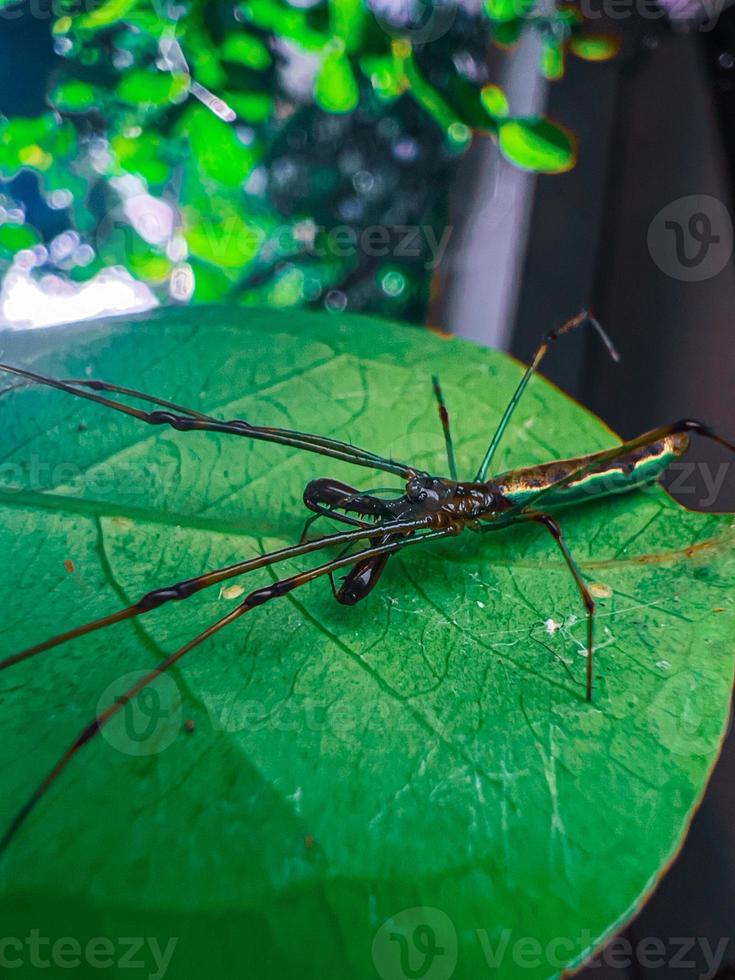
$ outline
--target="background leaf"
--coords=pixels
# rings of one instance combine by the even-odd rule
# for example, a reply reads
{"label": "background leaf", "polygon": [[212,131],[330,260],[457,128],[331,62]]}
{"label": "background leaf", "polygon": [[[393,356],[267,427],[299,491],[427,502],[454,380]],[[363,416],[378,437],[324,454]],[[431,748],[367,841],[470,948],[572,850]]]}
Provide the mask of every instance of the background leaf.
{"label": "background leaf", "polygon": [[546,173],[555,174],[565,172],[573,167],[576,159],[575,141],[571,134],[558,125],[541,118],[529,117],[505,120],[501,122],[499,128],[499,143],[501,151],[508,160],[521,168]]}
{"label": "background leaf", "polygon": [[79,80],[73,79],[57,85],[52,94],[51,100],[54,105],[61,110],[72,112],[83,112],[88,110],[96,104],[97,94],[94,86]]}
{"label": "background leaf", "polygon": [[582,59],[590,61],[606,61],[616,56],[620,50],[621,44],[621,39],[610,35],[578,35],[571,38],[569,42],[569,47],[572,52]]}
{"label": "background leaf", "polygon": [[314,95],[317,102],[325,111],[336,113],[352,112],[357,106],[359,99],[359,89],[349,61],[344,52],[343,45],[328,51],[315,78],[314,89]]}
{"label": "background leaf", "polygon": [[494,118],[505,118],[509,113],[509,105],[507,97],[503,89],[496,85],[492,84],[488,84],[483,87],[480,94],[482,104],[490,116]]}
{"label": "background leaf", "polygon": [[[0,865],[2,919],[7,936],[109,938],[120,956],[119,936],[179,939],[166,976],[174,980],[247,974],[257,978],[398,977],[400,945],[430,927],[459,980],[487,975],[489,955],[500,955],[495,977],[545,977],[579,957],[626,920],[673,857],[713,764],[726,723],[733,670],[735,545],[731,517],[688,513],[658,488],[563,513],[567,539],[600,600],[596,703],[583,701],[583,621],[577,594],[549,540],[529,527],[480,539],[470,534],[392,559],[380,588],[356,609],[336,605],[327,585],[315,585],[262,609],[192,655],[160,690],[154,739],[137,743],[122,725],[86,748],[31,818]],[[387,478],[275,446],[216,436],[150,430],[58,393],[30,388],[0,398],[3,431],[0,649],[6,654],[70,625],[110,611],[149,588],[298,539],[305,515],[300,495],[307,480],[327,473],[367,489]],[[443,472],[443,441],[429,387],[432,373],[440,373],[455,426],[461,472],[472,472],[521,373],[517,363],[498,353],[375,320],[216,308],[162,310],[145,320],[121,320],[0,336],[5,358],[64,376],[96,375],[231,417],[334,434]],[[47,654],[2,675],[2,826],[93,712],[109,684],[150,665],[233,605],[234,593],[215,591]],[[531,384],[498,460],[499,469],[612,445],[615,439],[601,423],[540,379]],[[541,945],[536,964],[520,966],[517,942],[530,939]]]}
{"label": "background leaf", "polygon": [[23,249],[31,248],[40,241],[40,236],[35,228],[27,224],[2,223],[0,227],[0,260],[8,260],[16,253]]}
{"label": "background leaf", "polygon": [[565,68],[564,47],[562,43],[555,39],[547,39],[542,46],[542,50],[540,64],[541,71],[545,78],[551,81],[555,81],[561,79],[564,75]]}

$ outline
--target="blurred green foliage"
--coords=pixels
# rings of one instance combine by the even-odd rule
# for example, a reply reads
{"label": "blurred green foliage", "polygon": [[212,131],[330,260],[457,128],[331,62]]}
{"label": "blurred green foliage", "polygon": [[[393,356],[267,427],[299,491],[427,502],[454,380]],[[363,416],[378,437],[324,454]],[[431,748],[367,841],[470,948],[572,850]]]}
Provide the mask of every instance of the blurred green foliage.
{"label": "blurred green foliage", "polygon": [[[236,4],[166,0],[57,0],[53,31],[59,60],[48,94],[48,110],[36,118],[0,118],[0,177],[9,181],[24,167],[38,173],[43,195],[52,207],[63,209],[82,249],[80,262],[66,255],[60,271],[71,279],[87,279],[110,265],[122,265],[159,294],[183,301],[233,300],[245,305],[350,307],[421,318],[437,253],[431,242],[442,237],[448,171],[476,132],[496,138],[503,155],[516,166],[547,173],[567,171],[575,162],[574,137],[549,120],[514,117],[504,93],[487,75],[487,39],[512,45],[526,29],[543,37],[540,69],[552,80],[561,77],[568,52],[594,61],[611,57],[617,48],[610,39],[582,34],[582,17],[571,7],[540,13],[532,0],[485,0],[481,14],[438,0],[417,8],[415,19],[378,1],[371,7],[363,0],[316,0],[309,6],[292,6],[284,0],[246,0]],[[39,242],[39,234],[6,210],[0,233],[0,266],[6,269],[14,254]],[[412,247],[406,245],[408,228],[416,229]],[[383,229],[388,239],[378,246],[376,229]]]}

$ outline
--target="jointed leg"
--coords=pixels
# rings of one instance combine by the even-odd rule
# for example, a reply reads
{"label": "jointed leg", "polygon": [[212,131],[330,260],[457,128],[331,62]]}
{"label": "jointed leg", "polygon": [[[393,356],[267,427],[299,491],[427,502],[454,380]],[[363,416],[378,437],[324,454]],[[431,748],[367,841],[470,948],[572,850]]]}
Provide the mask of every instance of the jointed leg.
{"label": "jointed leg", "polygon": [[314,514],[305,521],[298,543],[301,544],[307,541],[309,530],[312,526],[322,515],[318,514]]}
{"label": "jointed leg", "polygon": [[531,361],[507,407],[503,415],[475,478],[479,482],[485,480],[491,463],[501,439],[518,404],[531,378],[536,371],[547,352],[550,344],[561,336],[587,323],[594,327],[603,341],[610,355],[616,362],[620,360],[619,356],[610,339],[597,320],[584,309],[576,316],[567,321],[560,327],[548,333],[544,338]]}
{"label": "jointed leg", "polygon": [[305,536],[309,528],[315,521],[321,517],[333,519],[355,527],[366,528],[374,526],[367,522],[343,513],[331,508],[325,507],[319,504],[311,505],[314,515],[306,520],[300,539],[300,542],[305,540]]}
{"label": "jointed leg", "polygon": [[200,644],[253,609],[273,599],[281,597],[302,586],[324,575],[329,575],[340,568],[380,555],[389,554],[415,543],[443,538],[455,533],[453,529],[437,531],[430,531],[420,536],[387,543],[366,549],[356,554],[335,559],[315,568],[304,571],[253,591],[234,609],[165,659],[87,725],[52,769],[19,812],[0,841],[0,854],[5,850],[27,817],[80,749],[86,744],[134,697]]}
{"label": "jointed leg", "polygon": [[66,632],[0,661],[0,671],[52,648],[119,622],[135,618],[169,602],[184,600],[206,588],[257,569],[317,551],[335,544],[348,544],[367,538],[377,538],[392,530],[399,534],[421,529],[422,523],[414,521],[402,521],[373,526],[355,531],[340,532],[263,555],[149,592],[134,604],[109,615]]}
{"label": "jointed leg", "polygon": [[[87,388],[94,391],[101,391],[118,394],[154,404],[160,407],[170,409],[180,414],[201,419],[215,421],[212,417],[168,400],[146,394],[136,390],[106,382],[93,379],[59,379],[66,385]],[[26,381],[0,389],[0,396],[19,390],[30,387],[35,381]]]}
{"label": "jointed leg", "polygon": [[434,392],[437,401],[440,420],[444,434],[447,457],[450,478],[457,481],[457,473],[456,460],[450,426],[449,415],[445,403],[443,394],[439,380],[437,376],[433,376],[432,380]]}
{"label": "jointed leg", "polygon": [[530,507],[539,503],[551,492],[557,492],[599,467],[612,464],[641,448],[651,445],[667,437],[681,434],[696,433],[712,440],[735,453],[735,444],[716,433],[708,426],[696,420],[685,419],[647,432],[604,453],[595,454],[594,459],[578,468],[556,482],[545,487],[512,510],[506,511],[498,525],[488,525],[487,530],[496,530],[520,520],[533,520],[544,524],[554,536],[576,581],[588,613],[588,672],[587,687],[588,699],[591,698],[593,676],[592,657],[592,643],[594,602],[572,557],[566,547],[558,525],[550,515],[529,511]]}
{"label": "jointed leg", "polygon": [[177,413],[204,420],[215,421],[211,416],[159,397],[143,393],[133,389],[93,379],[64,379],[66,383],[74,386],[87,388],[94,391],[100,391],[114,393],[144,401],[173,411]]}
{"label": "jointed leg", "polygon": [[[212,431],[281,444],[313,452],[369,468],[383,470],[407,479],[418,472],[413,468],[332,438],[271,427],[252,425],[244,420],[221,421],[193,410],[179,407],[148,412],[82,388],[78,383],[58,380],[0,362],[0,370],[99,404],[154,426],[166,425],[180,431]],[[85,388],[96,387],[100,390],[119,391],[125,394],[161,405],[175,405],[129,389],[124,389],[101,382],[84,382]]]}
{"label": "jointed leg", "polygon": [[593,654],[595,602],[584,581],[578,567],[565,542],[560,526],[551,515],[543,513],[523,514],[518,520],[538,522],[548,530],[556,542],[574,579],[579,591],[587,613],[587,667],[586,694],[588,702],[592,700],[593,680]]}

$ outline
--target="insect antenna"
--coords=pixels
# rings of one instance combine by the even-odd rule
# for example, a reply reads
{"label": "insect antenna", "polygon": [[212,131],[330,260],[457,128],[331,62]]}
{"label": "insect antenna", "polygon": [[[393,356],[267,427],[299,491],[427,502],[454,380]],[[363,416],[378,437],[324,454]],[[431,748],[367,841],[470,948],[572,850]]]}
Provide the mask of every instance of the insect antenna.
{"label": "insect antenna", "polygon": [[444,435],[449,472],[449,474],[452,480],[457,480],[457,471],[456,460],[452,436],[450,426],[449,414],[445,402],[443,393],[438,376],[433,376],[432,381],[434,393],[437,403],[439,416]]}
{"label": "insect antenna", "polygon": [[[240,419],[222,421],[203,414],[130,389],[118,389],[127,395],[160,405],[174,406],[172,411],[167,408],[159,411],[148,412],[81,387],[74,382],[66,382],[0,362],[0,371],[16,375],[34,383],[41,384],[96,403],[154,426],[166,425],[179,431],[211,431],[280,444],[301,449],[369,468],[381,470],[408,479],[420,472],[414,468],[341,441],[313,434],[266,426],[257,426]],[[120,387],[101,382],[85,382],[85,387],[96,387],[100,390],[114,391]]]}
{"label": "insect antenna", "polygon": [[616,363],[620,361],[620,356],[609,337],[599,322],[585,309],[545,336],[535,353],[505,411],[475,477],[477,483],[485,480],[495,453],[513,414],[531,378],[537,370],[552,343],[560,337],[585,324],[591,325],[601,338],[609,354]]}

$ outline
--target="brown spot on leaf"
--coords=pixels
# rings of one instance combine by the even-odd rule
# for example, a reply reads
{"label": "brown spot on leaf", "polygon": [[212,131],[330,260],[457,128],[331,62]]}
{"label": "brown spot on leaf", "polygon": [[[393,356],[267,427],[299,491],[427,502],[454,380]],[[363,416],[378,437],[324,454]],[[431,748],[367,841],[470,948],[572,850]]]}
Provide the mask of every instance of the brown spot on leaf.
{"label": "brown spot on leaf", "polygon": [[127,530],[133,527],[133,521],[126,517],[120,516],[113,516],[111,519],[111,523],[116,526],[124,530]]}
{"label": "brown spot on leaf", "polygon": [[613,589],[607,584],[594,582],[596,583],[590,583],[589,590],[592,596],[599,599],[612,597],[613,593]]}
{"label": "brown spot on leaf", "polygon": [[244,588],[239,585],[233,585],[231,586],[221,588],[220,594],[221,598],[229,600],[237,598],[244,594]]}

